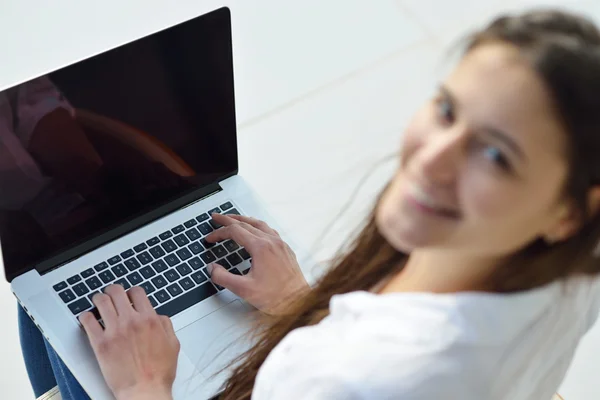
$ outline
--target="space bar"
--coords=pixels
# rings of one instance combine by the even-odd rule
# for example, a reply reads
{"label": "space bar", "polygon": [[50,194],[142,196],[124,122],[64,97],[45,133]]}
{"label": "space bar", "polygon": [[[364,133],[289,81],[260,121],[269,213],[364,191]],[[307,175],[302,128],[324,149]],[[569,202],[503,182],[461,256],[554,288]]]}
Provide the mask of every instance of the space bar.
{"label": "space bar", "polygon": [[171,301],[157,308],[156,307],[156,312],[161,315],[165,315],[171,317],[202,301],[203,300],[217,293],[217,291],[213,285],[207,282],[202,285]]}

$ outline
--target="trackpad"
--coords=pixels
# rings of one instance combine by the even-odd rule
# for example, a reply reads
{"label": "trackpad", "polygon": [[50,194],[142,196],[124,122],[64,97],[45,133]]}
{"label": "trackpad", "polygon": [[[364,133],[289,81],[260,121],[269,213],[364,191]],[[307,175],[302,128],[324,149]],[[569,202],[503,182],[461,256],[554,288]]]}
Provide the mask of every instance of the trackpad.
{"label": "trackpad", "polygon": [[[195,367],[195,372],[204,376],[209,380],[218,372],[236,357],[249,348],[250,344],[247,333],[249,325],[250,307],[243,304],[239,300],[235,300],[222,308],[181,329],[177,333],[183,351]],[[226,378],[226,374],[220,374],[213,379],[220,382]]]}

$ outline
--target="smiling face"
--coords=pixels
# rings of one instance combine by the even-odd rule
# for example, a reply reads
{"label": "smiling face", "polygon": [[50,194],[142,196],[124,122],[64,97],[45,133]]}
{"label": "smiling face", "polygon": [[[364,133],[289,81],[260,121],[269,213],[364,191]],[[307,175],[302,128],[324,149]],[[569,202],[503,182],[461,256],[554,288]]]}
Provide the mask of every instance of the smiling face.
{"label": "smiling face", "polygon": [[537,238],[563,233],[561,222],[569,210],[562,198],[564,183],[568,173],[566,156],[567,136],[554,110],[550,93],[516,48],[499,42],[483,44],[469,52],[442,85],[437,96],[419,110],[406,130],[400,155],[401,163],[399,170],[383,196],[376,212],[376,220],[380,232],[397,249],[405,252],[425,248],[473,252],[487,256],[503,256],[518,250]]}

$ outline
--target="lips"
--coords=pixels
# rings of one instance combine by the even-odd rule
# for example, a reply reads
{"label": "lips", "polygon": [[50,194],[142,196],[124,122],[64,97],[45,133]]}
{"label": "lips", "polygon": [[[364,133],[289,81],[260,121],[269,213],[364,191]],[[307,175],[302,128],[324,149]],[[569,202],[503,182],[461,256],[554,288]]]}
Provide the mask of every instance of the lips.
{"label": "lips", "polygon": [[459,210],[455,207],[450,206],[446,203],[439,200],[422,189],[422,187],[418,185],[413,185],[410,187],[409,194],[416,203],[427,211],[447,217],[456,218],[460,216]]}

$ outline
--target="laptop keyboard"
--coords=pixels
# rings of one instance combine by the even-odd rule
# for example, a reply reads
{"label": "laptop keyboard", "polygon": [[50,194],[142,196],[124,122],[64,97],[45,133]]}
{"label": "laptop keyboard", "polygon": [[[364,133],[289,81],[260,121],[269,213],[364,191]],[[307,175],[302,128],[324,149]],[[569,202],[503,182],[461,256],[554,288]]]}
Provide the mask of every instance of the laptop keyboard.
{"label": "laptop keyboard", "polygon": [[106,287],[112,284],[120,284],[127,290],[134,286],[140,286],[145,290],[152,305],[159,314],[171,317],[188,308],[216,294],[224,288],[211,282],[205,265],[215,261],[236,275],[246,274],[250,269],[242,271],[238,268],[246,260],[250,260],[250,254],[242,247],[232,240],[216,243],[208,243],[204,237],[221,226],[210,218],[211,213],[240,214],[230,200],[221,205],[147,240],[69,278],[52,286],[75,317],[90,309],[100,321],[99,314],[93,305],[91,299],[96,293],[103,292]]}

